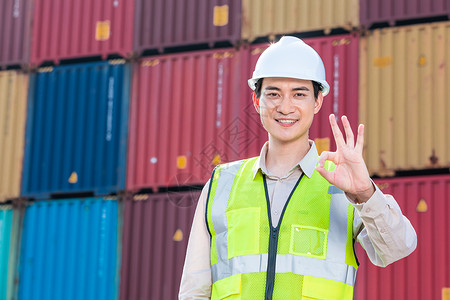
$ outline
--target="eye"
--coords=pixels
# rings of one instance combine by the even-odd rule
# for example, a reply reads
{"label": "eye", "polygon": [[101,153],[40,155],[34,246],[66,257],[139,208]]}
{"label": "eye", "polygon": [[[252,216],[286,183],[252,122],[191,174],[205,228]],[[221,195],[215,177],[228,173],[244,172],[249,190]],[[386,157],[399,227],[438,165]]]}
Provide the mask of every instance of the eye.
{"label": "eye", "polygon": [[267,92],[266,95],[267,97],[272,99],[280,97],[278,96],[280,95],[276,92]]}
{"label": "eye", "polygon": [[297,97],[306,97],[306,94],[301,92],[296,93],[294,96]]}

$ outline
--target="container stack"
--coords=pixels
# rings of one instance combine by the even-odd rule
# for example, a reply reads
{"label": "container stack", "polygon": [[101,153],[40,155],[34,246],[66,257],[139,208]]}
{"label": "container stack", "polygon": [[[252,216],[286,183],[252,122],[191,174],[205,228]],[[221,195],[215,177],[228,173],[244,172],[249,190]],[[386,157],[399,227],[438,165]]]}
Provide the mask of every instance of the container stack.
{"label": "container stack", "polygon": [[[192,220],[200,191],[216,165],[258,155],[267,137],[251,101],[251,92],[247,84],[259,56],[270,43],[287,34],[299,36],[322,56],[331,90],[309,133],[320,151],[334,150],[335,146],[328,120],[328,114],[347,115],[354,130],[360,122],[366,124],[365,159],[370,173],[384,193],[393,194],[418,233],[418,248],[411,256],[384,269],[373,267],[362,249],[358,249],[361,265],[354,299],[435,299],[450,293],[450,275],[446,269],[450,238],[445,216],[450,211],[450,135],[449,131],[450,97],[450,5],[447,0],[409,1],[375,0],[306,1],[198,0],[194,4],[181,0],[71,0],[55,3],[49,0],[0,0],[0,16],[4,25],[0,37],[0,299],[176,299]],[[415,290],[405,283],[415,282]]]}

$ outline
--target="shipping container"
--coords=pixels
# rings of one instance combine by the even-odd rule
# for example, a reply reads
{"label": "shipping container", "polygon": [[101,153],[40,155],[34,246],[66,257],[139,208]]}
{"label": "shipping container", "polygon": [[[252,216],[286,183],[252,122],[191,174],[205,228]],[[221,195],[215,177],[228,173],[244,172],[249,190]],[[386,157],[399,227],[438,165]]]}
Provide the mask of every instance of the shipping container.
{"label": "shipping container", "polygon": [[39,199],[47,199],[54,194],[87,192],[99,195],[115,193],[124,189],[125,181],[126,148],[128,129],[128,113],[130,81],[130,65],[115,61],[71,65],[40,69],[38,73],[31,75],[28,108],[22,191],[23,196]]}
{"label": "shipping container", "polygon": [[146,194],[136,195],[125,201],[123,227],[123,249],[121,275],[120,295],[119,299],[123,300],[134,299],[158,299],[173,300],[178,299],[178,293],[189,235],[194,214],[200,191],[186,191],[182,192],[172,192],[156,194]]}
{"label": "shipping container", "polygon": [[140,55],[144,50],[157,49],[161,52],[165,48],[179,46],[191,46],[197,44],[207,44],[211,46],[218,42],[228,42],[234,44],[240,40],[241,28],[241,0],[200,0],[196,1],[172,0],[135,0],[136,11],[134,37],[134,50]]}
{"label": "shipping container", "polygon": [[209,51],[201,51],[161,56],[143,59],[134,67],[130,124],[130,131],[127,180],[127,189],[133,191],[149,188],[186,185],[202,185],[208,180],[215,165],[240,158],[242,143],[251,143],[252,141],[242,140],[237,129],[245,125],[245,119],[240,118],[242,107],[251,103],[249,99],[240,99],[240,87],[246,85],[246,81],[240,79],[241,69],[240,53],[231,48]]}
{"label": "shipping container", "polygon": [[373,300],[377,299],[390,300],[448,299],[448,291],[450,287],[450,230],[450,220],[448,216],[450,209],[450,175],[410,177],[374,180],[384,193],[393,195],[401,208],[403,213],[411,222],[416,231],[418,244],[416,250],[409,256],[384,268],[377,267],[371,264],[362,248],[358,248],[358,258],[361,264],[359,268],[356,283],[355,299],[362,300]]}
{"label": "shipping container", "polygon": [[20,214],[18,209],[13,209],[11,205],[0,205],[0,300],[14,299],[16,285],[15,284],[15,280],[16,258],[18,251],[19,234]]}
{"label": "shipping container", "polygon": [[407,21],[417,19],[430,18],[443,16],[447,18],[450,17],[450,2],[447,0],[412,0],[398,0],[394,1],[390,0],[360,0],[360,22],[365,28],[369,29],[372,25],[377,24],[387,23],[392,26],[398,23],[398,21]]}
{"label": "shipping container", "polygon": [[396,170],[415,170],[450,166],[450,118],[450,105],[448,100],[450,96],[450,22],[374,30],[360,40],[360,121],[366,124],[365,145],[365,160],[371,174],[377,174],[381,176],[393,174]]}
{"label": "shipping container", "polygon": [[8,66],[26,66],[29,62],[31,40],[32,0],[0,0],[0,18],[1,22],[0,39],[0,68],[4,68]]}
{"label": "shipping container", "polygon": [[247,40],[251,42],[257,38],[278,35],[278,34],[308,32],[321,30],[328,34],[331,29],[339,28],[349,30],[359,25],[359,0],[320,1],[300,0],[298,1],[280,0],[242,0],[243,7],[242,28],[242,39]]}
{"label": "shipping container", "polygon": [[120,55],[124,57],[130,56],[132,52],[132,47],[134,8],[134,0],[105,0],[101,1],[79,0],[62,1],[44,0],[34,0],[34,7],[31,53],[31,65],[36,66],[48,61],[56,63],[63,59],[72,59],[76,58],[100,56],[104,59],[111,55]]}
{"label": "shipping container", "polygon": [[67,199],[33,202],[25,210],[19,266],[18,287],[18,299],[109,299],[116,299],[118,294],[120,257],[119,241],[120,237],[119,204],[117,200],[104,198],[86,198],[82,199]]}
{"label": "shipping container", "polygon": [[[315,117],[310,130],[310,139],[314,139],[319,152],[326,150],[335,150],[335,143],[329,122],[328,116],[333,112],[338,118],[338,124],[341,124],[340,118],[343,114],[347,116],[354,132],[356,132],[358,124],[358,53],[359,49],[358,36],[350,35],[340,35],[317,38],[312,38],[304,39],[305,42],[316,50],[321,57],[324,63],[326,74],[326,79],[330,86],[330,91],[328,95],[324,97],[322,108]],[[248,54],[247,62],[243,63],[243,78],[247,79],[252,77],[253,71],[260,54],[267,48],[269,44],[258,44],[250,47]],[[251,131],[256,133],[258,141],[252,145],[262,145],[267,139],[267,134],[261,124],[251,126]],[[241,98],[251,99],[252,90],[249,89],[243,79],[241,85],[245,85]],[[254,156],[259,155],[261,148],[248,148],[247,156]],[[259,117],[254,108],[250,107],[252,119],[259,121]]]}
{"label": "shipping container", "polygon": [[20,188],[22,169],[25,134],[26,112],[28,84],[29,76],[19,71],[2,71],[0,74],[0,165],[0,202],[16,198],[20,196]]}

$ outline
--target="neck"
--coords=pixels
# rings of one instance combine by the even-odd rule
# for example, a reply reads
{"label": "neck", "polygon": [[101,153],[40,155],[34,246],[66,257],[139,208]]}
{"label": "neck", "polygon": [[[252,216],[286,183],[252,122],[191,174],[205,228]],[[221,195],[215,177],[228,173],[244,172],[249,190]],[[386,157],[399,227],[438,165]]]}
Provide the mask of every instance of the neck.
{"label": "neck", "polygon": [[269,136],[269,140],[268,149],[266,156],[266,166],[268,170],[272,173],[277,176],[282,177],[288,173],[297,163],[303,159],[310,149],[310,145],[307,138],[289,143],[282,143],[274,141]]}

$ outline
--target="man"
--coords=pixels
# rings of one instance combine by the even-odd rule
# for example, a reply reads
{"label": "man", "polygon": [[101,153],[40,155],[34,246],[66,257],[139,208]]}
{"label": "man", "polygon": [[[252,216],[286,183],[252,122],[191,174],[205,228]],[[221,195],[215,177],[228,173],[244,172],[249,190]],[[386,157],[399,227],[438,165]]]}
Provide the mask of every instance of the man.
{"label": "man", "polygon": [[319,157],[313,141],[309,140],[308,133],[314,117],[320,110],[323,100],[329,89],[322,60],[314,50],[299,39],[287,36],[271,46],[260,56],[248,85],[254,90],[253,102],[269,138],[258,157],[218,166],[201,194],[193,221],[179,295],[183,299],[351,299],[358,265],[353,246],[355,240],[360,241],[374,265],[385,266],[410,254],[416,247],[416,234],[409,221],[403,215],[393,196],[383,194],[370,179],[362,154],[363,149],[364,125],[358,126],[356,142],[347,117],[342,117],[345,139],[333,114],[329,119],[337,146],[336,152],[323,152]]}

